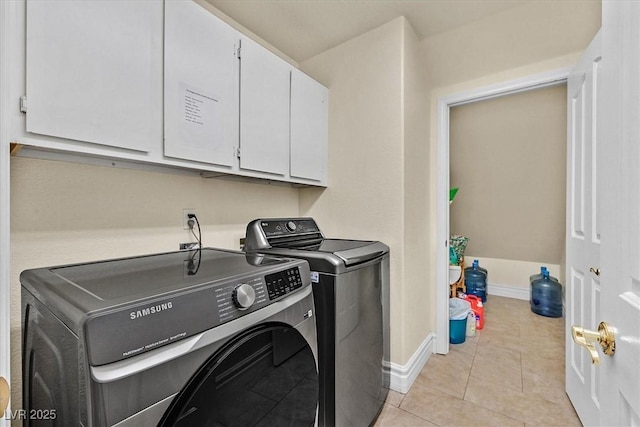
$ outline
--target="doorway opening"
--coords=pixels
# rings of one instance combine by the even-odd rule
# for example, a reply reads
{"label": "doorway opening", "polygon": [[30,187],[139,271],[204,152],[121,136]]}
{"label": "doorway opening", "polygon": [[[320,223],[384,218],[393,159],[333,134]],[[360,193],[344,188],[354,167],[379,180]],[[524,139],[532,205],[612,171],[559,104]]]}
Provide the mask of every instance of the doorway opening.
{"label": "doorway opening", "polygon": [[450,227],[449,204],[450,172],[450,112],[451,108],[471,103],[557,85],[566,84],[569,75],[570,67],[549,72],[530,76],[498,84],[440,97],[437,106],[437,142],[436,225],[436,281],[437,285],[436,296],[436,313],[437,319],[436,332],[438,338],[436,342],[436,353],[447,354],[449,350],[449,341],[448,302],[450,293],[449,288],[449,241]]}

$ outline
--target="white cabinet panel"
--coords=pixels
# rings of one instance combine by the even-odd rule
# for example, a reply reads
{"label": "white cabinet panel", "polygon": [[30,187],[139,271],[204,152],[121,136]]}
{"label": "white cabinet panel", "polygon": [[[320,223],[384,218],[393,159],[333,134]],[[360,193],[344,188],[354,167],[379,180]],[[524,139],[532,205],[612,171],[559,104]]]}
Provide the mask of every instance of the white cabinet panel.
{"label": "white cabinet panel", "polygon": [[20,124],[20,140],[30,146],[95,158],[119,160],[281,181],[299,184],[326,185],[327,143],[327,90],[262,46],[244,36],[195,1],[129,0],[27,0],[23,12],[26,16],[26,49],[19,49],[20,75],[26,67],[27,112]]}
{"label": "white cabinet panel", "polygon": [[325,183],[327,178],[328,126],[328,89],[299,70],[293,69],[291,79],[291,112],[290,173],[292,177],[313,180]]}
{"label": "white cabinet panel", "polygon": [[289,174],[289,124],[290,64],[248,38],[242,38],[240,92],[240,145],[241,151],[240,168],[271,173],[284,176]]}
{"label": "white cabinet panel", "polygon": [[166,156],[232,167],[236,159],[235,149],[238,145],[239,62],[237,56],[237,48],[239,44],[239,33],[193,1],[168,1],[165,5],[165,62],[164,109],[165,139],[164,152]]}
{"label": "white cabinet panel", "polygon": [[33,133],[143,151],[148,151],[156,138],[161,139],[162,101],[162,1],[109,1],[89,0],[67,1],[40,1],[28,0],[27,5],[27,22],[26,77],[28,109],[26,121],[26,130]]}

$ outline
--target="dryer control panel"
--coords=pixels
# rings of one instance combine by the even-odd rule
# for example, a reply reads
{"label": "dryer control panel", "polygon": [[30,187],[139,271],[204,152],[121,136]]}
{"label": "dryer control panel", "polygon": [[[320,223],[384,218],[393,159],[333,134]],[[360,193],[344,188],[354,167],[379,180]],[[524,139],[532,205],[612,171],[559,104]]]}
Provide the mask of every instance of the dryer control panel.
{"label": "dryer control panel", "polygon": [[265,276],[269,299],[273,300],[296,290],[303,286],[299,268],[295,267],[284,271],[282,271]]}

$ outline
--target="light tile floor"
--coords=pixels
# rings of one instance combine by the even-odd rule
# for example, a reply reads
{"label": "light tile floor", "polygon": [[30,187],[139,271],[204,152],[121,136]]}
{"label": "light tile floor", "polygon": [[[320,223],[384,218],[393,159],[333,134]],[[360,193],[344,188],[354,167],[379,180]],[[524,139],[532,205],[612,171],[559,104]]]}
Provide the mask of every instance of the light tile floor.
{"label": "light tile floor", "polygon": [[528,301],[493,296],[489,296],[485,309],[485,326],[475,337],[467,337],[464,344],[450,345],[449,355],[433,354],[406,395],[391,391],[375,426],[528,426],[582,426],[564,390],[565,319],[541,317],[531,312]]}

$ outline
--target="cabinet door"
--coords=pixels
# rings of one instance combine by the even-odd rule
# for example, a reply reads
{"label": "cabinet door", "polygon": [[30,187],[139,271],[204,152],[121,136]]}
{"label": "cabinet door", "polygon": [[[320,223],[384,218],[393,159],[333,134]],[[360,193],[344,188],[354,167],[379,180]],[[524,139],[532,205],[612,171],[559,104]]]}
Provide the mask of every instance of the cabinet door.
{"label": "cabinet door", "polygon": [[291,114],[290,171],[291,177],[314,180],[326,184],[327,174],[328,126],[328,89],[297,69],[293,69],[291,80]]}
{"label": "cabinet door", "polygon": [[290,64],[248,38],[242,38],[240,88],[240,145],[241,151],[240,168],[282,175],[289,175],[289,124]]}
{"label": "cabinet door", "polygon": [[165,5],[165,91],[164,106],[165,139],[164,152],[166,156],[232,167],[236,161],[235,149],[238,145],[239,87],[237,48],[239,44],[239,33],[193,1],[168,1]]}
{"label": "cabinet door", "polygon": [[162,1],[101,1],[89,0],[67,1],[40,1],[28,0],[27,5],[26,78],[28,109],[26,117],[26,130],[33,133],[148,152],[155,139],[161,138],[162,103]]}

